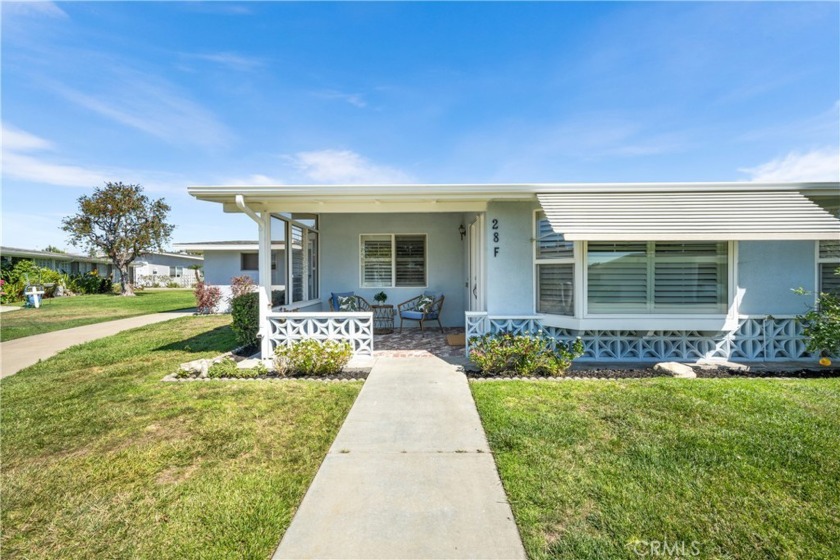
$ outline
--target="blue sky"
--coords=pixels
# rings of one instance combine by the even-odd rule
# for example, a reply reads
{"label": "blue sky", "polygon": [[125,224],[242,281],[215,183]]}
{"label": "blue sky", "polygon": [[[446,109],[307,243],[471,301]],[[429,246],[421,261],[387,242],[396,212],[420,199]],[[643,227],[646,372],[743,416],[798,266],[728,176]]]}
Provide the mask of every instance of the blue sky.
{"label": "blue sky", "polygon": [[196,201],[186,194],[187,185],[328,183],[799,180],[839,180],[840,114],[840,3],[821,3],[196,3],[124,2],[2,3],[3,245],[29,248],[68,247],[59,219],[76,211],[76,199],[108,180],[142,184],[152,197],[163,197],[173,206],[174,242],[256,238],[256,229],[245,216],[222,214],[220,206]]}

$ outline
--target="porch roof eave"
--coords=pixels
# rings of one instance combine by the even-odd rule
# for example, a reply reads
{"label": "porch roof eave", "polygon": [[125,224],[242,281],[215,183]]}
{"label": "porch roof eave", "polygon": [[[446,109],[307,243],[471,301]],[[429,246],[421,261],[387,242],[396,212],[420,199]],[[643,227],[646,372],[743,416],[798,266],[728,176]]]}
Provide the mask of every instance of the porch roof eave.
{"label": "porch roof eave", "polygon": [[719,182],[660,182],[656,183],[551,183],[487,184],[404,184],[382,185],[242,185],[190,186],[187,192],[198,200],[222,203],[226,212],[241,212],[234,199],[241,195],[247,202],[248,207],[256,211],[318,213],[339,212],[343,213],[485,211],[488,203],[494,201],[536,201],[539,194],[610,193],[795,191],[810,195],[836,193],[840,187],[837,182],[778,183]]}

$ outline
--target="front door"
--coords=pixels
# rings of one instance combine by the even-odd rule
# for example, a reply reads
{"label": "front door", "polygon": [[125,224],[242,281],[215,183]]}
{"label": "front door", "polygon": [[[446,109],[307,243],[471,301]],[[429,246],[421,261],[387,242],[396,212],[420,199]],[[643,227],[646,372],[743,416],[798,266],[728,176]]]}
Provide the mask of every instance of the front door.
{"label": "front door", "polygon": [[484,311],[483,292],[483,286],[482,235],[483,220],[480,215],[469,227],[469,268],[468,289],[469,311]]}

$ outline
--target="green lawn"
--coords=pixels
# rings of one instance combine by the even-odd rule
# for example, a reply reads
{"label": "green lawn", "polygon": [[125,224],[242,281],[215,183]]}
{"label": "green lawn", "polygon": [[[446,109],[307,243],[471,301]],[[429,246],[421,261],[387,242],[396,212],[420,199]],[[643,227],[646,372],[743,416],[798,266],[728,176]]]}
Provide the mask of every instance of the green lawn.
{"label": "green lawn", "polygon": [[529,558],[612,559],[662,556],[663,547],[681,547],[679,558],[764,559],[840,558],[840,380],[687,380],[661,379],[613,382],[472,382],[471,387]]}
{"label": "green lawn", "polygon": [[213,356],[236,345],[226,316],[185,318],[141,328],[70,349],[0,382],[2,393],[0,452],[2,456],[2,550],[4,558],[268,558],[278,543],[360,389],[362,383],[262,382],[255,381],[162,383],[160,379],[184,361]]}
{"label": "green lawn", "polygon": [[146,314],[190,308],[195,307],[195,299],[191,289],[172,289],[168,290],[137,292],[136,297],[126,297],[110,294],[79,296],[48,299],[43,301],[39,309],[26,308],[0,314],[0,341],[4,341],[68,328]]}

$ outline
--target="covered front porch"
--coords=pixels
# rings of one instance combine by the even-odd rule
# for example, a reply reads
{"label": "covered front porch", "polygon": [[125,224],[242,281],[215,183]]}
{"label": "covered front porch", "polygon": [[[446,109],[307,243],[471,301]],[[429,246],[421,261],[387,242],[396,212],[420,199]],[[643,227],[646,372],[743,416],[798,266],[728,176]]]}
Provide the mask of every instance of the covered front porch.
{"label": "covered front porch", "polygon": [[[261,351],[264,356],[271,356],[278,345],[306,339],[350,341],[356,355],[374,355],[379,352],[408,355],[464,356],[464,347],[447,345],[446,335],[463,334],[465,312],[483,307],[483,270],[482,261],[484,220],[488,199],[486,193],[426,193],[395,187],[387,194],[379,187],[366,194],[366,187],[307,187],[194,187],[189,190],[198,198],[222,203],[226,212],[243,212],[256,223],[258,231],[258,275]],[[404,334],[399,334],[401,320],[399,304],[424,294],[442,302],[438,313],[424,324],[425,332],[419,334],[417,321],[405,321]],[[374,310],[368,306],[384,306],[393,317],[394,334],[375,334]],[[337,295],[349,294],[365,303],[357,309],[337,309]],[[284,273],[285,294],[275,294],[272,306],[271,277]],[[272,261],[270,247],[283,242],[282,264]],[[375,301],[374,296],[385,294],[387,301]]]}

